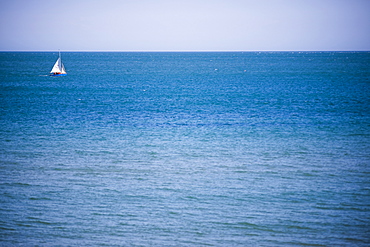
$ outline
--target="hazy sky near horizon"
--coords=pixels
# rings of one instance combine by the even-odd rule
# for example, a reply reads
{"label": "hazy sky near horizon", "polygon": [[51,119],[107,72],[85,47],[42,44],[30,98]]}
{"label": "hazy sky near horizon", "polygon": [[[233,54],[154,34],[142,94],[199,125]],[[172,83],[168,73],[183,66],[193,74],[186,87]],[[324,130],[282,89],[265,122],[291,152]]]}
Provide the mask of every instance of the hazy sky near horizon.
{"label": "hazy sky near horizon", "polygon": [[0,0],[0,51],[53,51],[57,50],[68,51],[231,51],[292,50],[326,51],[370,50],[370,0],[100,0]]}

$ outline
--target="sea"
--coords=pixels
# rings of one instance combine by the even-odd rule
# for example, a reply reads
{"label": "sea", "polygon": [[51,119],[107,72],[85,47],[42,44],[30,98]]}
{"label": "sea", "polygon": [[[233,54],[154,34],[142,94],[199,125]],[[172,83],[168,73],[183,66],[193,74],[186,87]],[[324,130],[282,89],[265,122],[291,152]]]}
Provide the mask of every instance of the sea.
{"label": "sea", "polygon": [[62,60],[69,75],[61,77],[47,76],[58,57],[58,52],[0,52],[0,246],[370,246],[370,52],[62,52]]}

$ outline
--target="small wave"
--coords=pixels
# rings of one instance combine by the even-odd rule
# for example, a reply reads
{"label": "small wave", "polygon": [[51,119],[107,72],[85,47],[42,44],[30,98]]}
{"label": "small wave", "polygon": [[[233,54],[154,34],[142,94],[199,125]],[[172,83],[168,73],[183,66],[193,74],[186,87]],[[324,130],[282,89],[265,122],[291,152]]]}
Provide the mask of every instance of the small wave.
{"label": "small wave", "polygon": [[16,231],[16,229],[12,228],[11,228],[0,226],[0,231]]}
{"label": "small wave", "polygon": [[30,197],[29,200],[52,200],[50,198],[44,197],[36,198],[38,197]]}
{"label": "small wave", "polygon": [[33,186],[27,183],[13,183],[14,186],[25,186],[23,187]]}

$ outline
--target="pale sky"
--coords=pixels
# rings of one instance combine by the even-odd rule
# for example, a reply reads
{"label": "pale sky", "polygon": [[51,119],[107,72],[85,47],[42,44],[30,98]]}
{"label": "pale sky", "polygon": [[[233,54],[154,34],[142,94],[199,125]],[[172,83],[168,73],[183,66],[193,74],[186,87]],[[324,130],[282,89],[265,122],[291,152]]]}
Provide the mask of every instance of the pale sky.
{"label": "pale sky", "polygon": [[340,51],[363,50],[370,51],[370,0],[100,0],[0,0],[0,51],[166,51]]}

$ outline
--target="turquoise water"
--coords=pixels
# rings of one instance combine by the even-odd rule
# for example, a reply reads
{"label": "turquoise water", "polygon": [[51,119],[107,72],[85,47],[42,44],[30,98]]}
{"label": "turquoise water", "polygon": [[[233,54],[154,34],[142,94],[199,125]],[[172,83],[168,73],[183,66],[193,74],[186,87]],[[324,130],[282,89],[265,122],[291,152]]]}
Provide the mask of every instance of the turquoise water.
{"label": "turquoise water", "polygon": [[68,74],[65,78],[47,76],[57,57],[58,53],[26,52],[2,53],[0,59],[0,246],[310,246],[370,246],[370,52],[247,52],[199,53],[111,53],[66,52],[61,54]]}

